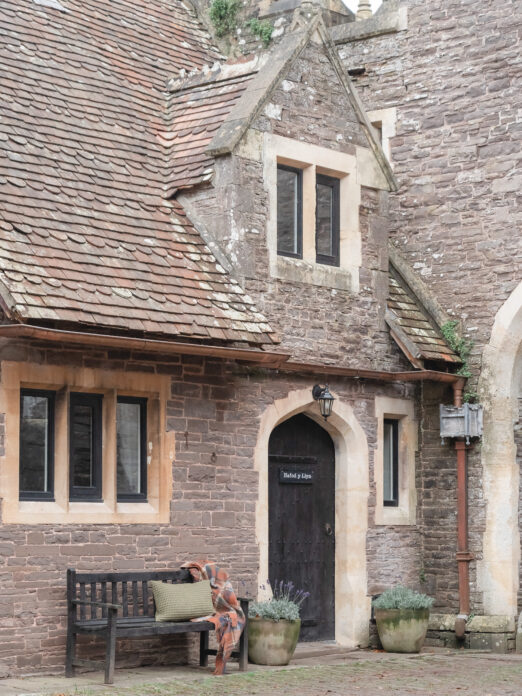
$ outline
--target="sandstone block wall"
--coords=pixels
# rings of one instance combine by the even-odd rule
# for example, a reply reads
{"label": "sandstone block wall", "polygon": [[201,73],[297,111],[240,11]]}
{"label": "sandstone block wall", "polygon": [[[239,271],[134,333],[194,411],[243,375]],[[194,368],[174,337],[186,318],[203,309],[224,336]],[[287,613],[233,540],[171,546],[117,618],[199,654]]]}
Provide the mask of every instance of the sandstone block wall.
{"label": "sandstone block wall", "polygon": [[[176,568],[187,559],[202,558],[215,559],[229,567],[235,588],[241,594],[256,595],[259,558],[255,535],[255,508],[258,495],[258,472],[252,469],[261,413],[276,399],[285,398],[292,389],[312,388],[311,376],[287,375],[229,364],[216,360],[190,357],[180,358],[120,350],[81,350],[57,346],[52,349],[41,343],[2,343],[0,356],[49,364],[56,362],[107,369],[147,371],[170,375],[171,385],[166,427],[176,433],[176,455],[172,463],[173,489],[170,520],[168,524],[126,524],[0,525],[0,675],[39,672],[60,672],[64,666],[66,617],[65,594],[66,568],[71,567],[84,571]],[[378,394],[414,399],[416,386],[396,384],[382,385],[375,383],[338,378],[330,383],[337,398],[351,404],[369,442],[369,470],[368,593],[396,582],[415,583],[421,568],[419,533],[415,528],[374,528],[375,486],[373,475],[373,456],[378,428],[374,414],[374,396]],[[138,644],[123,640],[118,647],[118,665],[156,664],[183,661],[192,656],[191,643],[183,638],[165,643],[154,639]],[[100,655],[100,644],[79,643],[82,656]]]}
{"label": "sandstone block wall", "polygon": [[[482,349],[488,340],[496,312],[520,280],[522,207],[520,200],[520,125],[516,113],[519,105],[521,53],[519,32],[520,6],[515,0],[489,0],[478,5],[471,0],[424,2],[420,0],[403,0],[408,9],[408,30],[338,46],[346,68],[366,67],[366,73],[355,80],[367,110],[397,107],[397,136],[391,140],[391,158],[401,189],[390,197],[390,236],[451,316],[460,321],[465,334],[475,342],[472,352],[473,388],[480,372]],[[422,447],[422,467],[431,488],[425,499],[425,561],[432,584],[440,583],[440,571],[451,572],[455,547],[445,545],[453,504],[454,453],[448,447],[441,449],[436,444],[436,427],[424,424],[423,435],[432,439]],[[470,548],[480,560],[484,520],[484,507],[479,444],[469,454]],[[481,598],[476,589],[475,564],[471,564],[473,611],[480,612]],[[426,419],[435,418],[436,403],[426,403]],[[448,608],[455,603],[455,589],[447,588]],[[433,525],[426,524],[429,515],[434,515]],[[435,530],[435,515],[441,525]]]}

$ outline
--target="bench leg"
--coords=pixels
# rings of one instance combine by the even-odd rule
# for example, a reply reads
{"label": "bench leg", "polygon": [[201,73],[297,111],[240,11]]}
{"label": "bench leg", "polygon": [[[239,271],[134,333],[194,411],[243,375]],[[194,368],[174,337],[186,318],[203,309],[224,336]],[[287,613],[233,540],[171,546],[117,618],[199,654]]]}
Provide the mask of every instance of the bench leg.
{"label": "bench leg", "polygon": [[65,677],[74,677],[74,661],[76,654],[76,634],[73,630],[73,627],[71,621],[68,621],[67,633],[66,646],[66,654]]}
{"label": "bench leg", "polygon": [[242,633],[240,638],[239,647],[239,667],[240,671],[246,671],[248,668],[248,619],[247,619]]}
{"label": "bench leg", "polygon": [[106,650],[105,673],[104,684],[112,684],[114,680],[115,659],[116,649],[116,630],[117,610],[113,609],[108,609],[108,619],[106,639]]}
{"label": "bench leg", "polygon": [[208,651],[207,653],[209,642],[209,631],[202,631],[200,634],[200,666],[204,667],[208,667]]}

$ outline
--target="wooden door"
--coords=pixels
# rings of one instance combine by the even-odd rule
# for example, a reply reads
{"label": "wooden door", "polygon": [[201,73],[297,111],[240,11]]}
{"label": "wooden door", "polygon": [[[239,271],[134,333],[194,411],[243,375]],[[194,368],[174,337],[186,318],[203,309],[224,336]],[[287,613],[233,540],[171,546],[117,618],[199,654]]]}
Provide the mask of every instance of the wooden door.
{"label": "wooden door", "polygon": [[269,443],[269,568],[270,582],[292,581],[297,588],[310,592],[310,597],[303,603],[301,612],[302,624],[300,641],[333,639],[335,634],[335,466],[335,454],[333,442],[327,432],[307,416],[300,414],[284,422],[273,430]]}

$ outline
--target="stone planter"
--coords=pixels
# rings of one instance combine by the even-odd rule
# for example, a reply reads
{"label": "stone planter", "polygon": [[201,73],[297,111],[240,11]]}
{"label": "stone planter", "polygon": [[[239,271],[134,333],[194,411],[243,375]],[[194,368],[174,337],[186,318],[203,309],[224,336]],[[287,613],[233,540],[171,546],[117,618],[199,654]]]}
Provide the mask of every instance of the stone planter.
{"label": "stone planter", "polygon": [[418,653],[423,645],[427,633],[429,617],[429,609],[374,609],[374,615],[376,620],[378,633],[383,647],[387,652],[412,653]]}
{"label": "stone planter", "polygon": [[301,623],[300,619],[293,621],[282,620],[275,621],[258,618],[249,618],[248,628],[249,632],[248,636],[249,646],[248,653],[250,662],[261,665],[287,665],[292,657],[298,640]]}

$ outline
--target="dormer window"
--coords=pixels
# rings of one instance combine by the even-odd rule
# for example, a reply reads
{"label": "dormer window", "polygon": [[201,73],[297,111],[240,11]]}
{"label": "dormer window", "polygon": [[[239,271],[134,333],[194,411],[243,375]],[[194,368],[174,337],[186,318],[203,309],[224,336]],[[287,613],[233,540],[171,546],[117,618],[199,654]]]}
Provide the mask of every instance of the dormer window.
{"label": "dormer window", "polygon": [[339,266],[340,262],[339,254],[340,240],[340,184],[339,179],[317,173],[316,180],[316,263]]}
{"label": "dormer window", "polygon": [[297,258],[302,258],[302,239],[303,235],[302,216],[303,179],[302,170],[284,165],[278,165],[277,172],[277,254]]}

